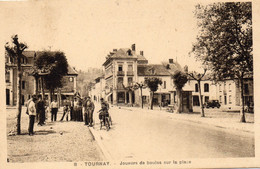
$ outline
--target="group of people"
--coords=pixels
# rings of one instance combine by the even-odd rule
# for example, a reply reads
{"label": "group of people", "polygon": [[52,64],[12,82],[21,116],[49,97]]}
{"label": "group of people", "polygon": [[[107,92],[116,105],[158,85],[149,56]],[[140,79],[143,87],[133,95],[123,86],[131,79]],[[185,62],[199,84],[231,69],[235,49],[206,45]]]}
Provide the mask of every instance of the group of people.
{"label": "group of people", "polygon": [[[64,117],[68,122],[70,116],[70,121],[79,121],[83,122],[84,121],[86,126],[92,127],[93,125],[93,115],[95,108],[95,104],[91,101],[90,97],[85,97],[84,99],[78,98],[80,97],[75,97],[73,101],[69,102],[65,102],[65,106],[63,108],[63,114],[60,120],[60,121],[64,121]],[[39,126],[40,125],[45,125],[46,115],[46,110],[49,110],[51,114],[51,120],[52,122],[57,120],[57,114],[59,106],[56,99],[54,99],[51,103],[49,107],[47,106],[41,96],[35,97],[37,96],[33,96],[27,103],[27,110],[26,112],[29,116],[29,135],[34,135],[34,134],[33,130],[35,121],[37,121]],[[103,98],[101,98],[101,110],[97,111],[100,112],[99,117],[100,120],[104,117],[108,115],[108,111],[109,107],[108,103],[105,102]]]}
{"label": "group of people", "polygon": [[85,125],[92,126],[93,124],[93,114],[95,107],[94,103],[91,101],[90,97],[85,97],[84,99],[78,98],[80,97],[75,97],[73,102],[68,103],[68,101],[63,108],[63,114],[61,120],[62,122],[65,117],[68,122],[69,118],[70,115],[70,121],[78,121],[85,122]]}

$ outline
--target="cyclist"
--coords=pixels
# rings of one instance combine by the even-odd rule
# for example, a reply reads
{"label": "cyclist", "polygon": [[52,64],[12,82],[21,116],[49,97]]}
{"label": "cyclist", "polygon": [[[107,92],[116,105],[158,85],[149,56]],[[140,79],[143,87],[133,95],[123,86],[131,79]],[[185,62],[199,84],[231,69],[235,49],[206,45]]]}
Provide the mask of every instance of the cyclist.
{"label": "cyclist", "polygon": [[100,121],[102,118],[105,126],[105,117],[109,117],[109,113],[108,112],[109,108],[109,104],[105,102],[103,98],[100,99],[101,103],[101,110],[97,111],[101,113],[99,113],[99,117]]}

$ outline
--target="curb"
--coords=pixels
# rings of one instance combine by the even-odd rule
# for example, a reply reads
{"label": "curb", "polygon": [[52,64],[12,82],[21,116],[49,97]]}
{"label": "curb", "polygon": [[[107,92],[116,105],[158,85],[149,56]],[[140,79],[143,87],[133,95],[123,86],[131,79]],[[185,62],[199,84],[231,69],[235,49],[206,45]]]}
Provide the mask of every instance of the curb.
{"label": "curb", "polygon": [[199,120],[195,120],[182,118],[178,118],[178,116],[176,119],[176,115],[174,118],[174,114],[172,117],[177,120],[182,120],[186,121],[200,124],[207,125],[214,127],[219,128],[230,130],[232,130],[244,132],[252,134],[256,133],[253,131],[243,129],[231,127],[223,126],[212,123],[207,123]]}
{"label": "curb", "polygon": [[113,159],[111,155],[103,143],[102,140],[101,136],[95,131],[93,127],[89,127],[89,130],[93,138],[93,140],[97,141],[98,144],[102,152],[106,159],[106,160],[110,161],[114,160]]}

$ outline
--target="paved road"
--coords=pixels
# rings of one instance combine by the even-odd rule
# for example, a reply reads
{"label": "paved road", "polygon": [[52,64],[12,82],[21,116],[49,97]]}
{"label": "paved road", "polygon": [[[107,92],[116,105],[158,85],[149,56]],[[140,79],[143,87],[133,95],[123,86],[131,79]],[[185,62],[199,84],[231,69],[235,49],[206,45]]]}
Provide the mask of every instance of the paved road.
{"label": "paved road", "polygon": [[99,129],[99,123],[96,111],[97,111],[99,107],[96,103],[95,120],[94,134],[99,138],[99,142],[113,160],[132,160],[139,159],[150,160],[159,159],[157,160],[166,159],[171,160],[175,158],[214,158],[237,157],[254,157],[254,135],[251,133],[247,133],[228,130],[191,122],[178,120],[163,111],[161,114],[155,113],[150,110],[137,111],[137,109],[112,107],[110,113],[113,119],[113,124],[111,130],[108,131]]}

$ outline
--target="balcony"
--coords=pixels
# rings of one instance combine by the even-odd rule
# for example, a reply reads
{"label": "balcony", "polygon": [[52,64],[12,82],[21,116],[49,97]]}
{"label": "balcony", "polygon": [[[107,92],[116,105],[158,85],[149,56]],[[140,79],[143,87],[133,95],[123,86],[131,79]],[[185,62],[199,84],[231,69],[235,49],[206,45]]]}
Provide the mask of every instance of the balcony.
{"label": "balcony", "polygon": [[124,74],[124,71],[118,71],[117,74],[117,76],[124,76],[125,72]]}
{"label": "balcony", "polygon": [[134,76],[134,71],[127,71],[127,76]]}

